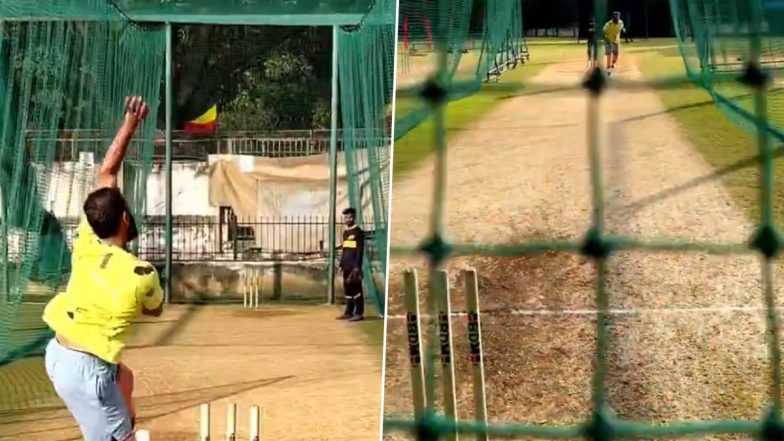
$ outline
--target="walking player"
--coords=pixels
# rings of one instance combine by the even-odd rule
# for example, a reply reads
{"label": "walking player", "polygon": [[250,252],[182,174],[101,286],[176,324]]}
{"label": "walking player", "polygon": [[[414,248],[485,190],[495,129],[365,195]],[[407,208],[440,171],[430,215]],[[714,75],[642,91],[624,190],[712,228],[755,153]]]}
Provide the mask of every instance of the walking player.
{"label": "walking player", "polygon": [[148,105],[139,97],[132,97],[125,100],[125,118],[105,156],[96,180],[96,189],[85,199],[83,213],[73,245],[71,276],[66,290],[53,298],[44,310],[43,319],[56,335],[46,347],[45,366],[55,390],[77,422],[86,441],[120,441],[149,439],[148,431],[135,431],[135,414],[132,403],[133,374],[120,360],[132,321],[140,315],[159,316],[163,308],[162,290],[156,270],[148,263],[137,258],[124,248],[138,236],[137,228],[126,201],[117,187],[117,174],[133,134],[148,112]]}
{"label": "walking player", "polygon": [[588,25],[587,44],[588,60],[590,68],[593,69],[597,67],[598,53],[598,48],[595,40],[596,24],[595,19],[591,18]]}
{"label": "walking player", "polygon": [[346,308],[344,314],[337,318],[354,322],[363,320],[364,308],[364,298],[362,282],[362,267],[365,241],[364,233],[356,223],[356,209],[348,208],[343,211],[344,222],[346,227],[343,233],[343,240],[341,246],[341,251],[340,267],[343,277],[344,292],[346,300]]}
{"label": "walking player", "polygon": [[611,20],[605,24],[603,30],[605,43],[606,67],[608,74],[614,69],[617,63],[619,55],[619,49],[621,41],[620,37],[624,30],[624,24],[620,17],[621,16],[620,12],[613,12]]}

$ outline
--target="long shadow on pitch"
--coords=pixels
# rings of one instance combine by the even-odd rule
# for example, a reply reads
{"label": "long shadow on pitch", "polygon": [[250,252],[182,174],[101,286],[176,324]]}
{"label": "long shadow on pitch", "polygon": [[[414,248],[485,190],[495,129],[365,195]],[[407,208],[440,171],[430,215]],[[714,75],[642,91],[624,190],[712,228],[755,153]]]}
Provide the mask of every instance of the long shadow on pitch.
{"label": "long shadow on pitch", "polygon": [[[186,409],[202,403],[214,401],[251,390],[276,384],[294,378],[296,378],[292,375],[254,380],[224,385],[220,385],[167,393],[157,394],[135,398],[136,405],[140,412],[140,420],[160,417]],[[153,415],[144,415],[152,408],[156,408],[168,405],[175,405],[179,407],[174,410],[169,410]]]}
{"label": "long shadow on pitch", "polygon": [[[294,375],[285,376],[207,387],[175,392],[165,393],[135,398],[136,405],[140,423],[153,419],[173,414],[196,406],[225,398],[251,390],[276,384],[296,377]],[[71,416],[64,412],[56,416],[41,418],[34,415],[39,412],[65,411],[65,406],[49,406],[32,410],[26,408],[19,419],[6,419],[1,425],[28,422],[39,422],[57,420],[65,420],[66,424],[61,426],[35,430],[26,429],[17,433],[3,432],[3,436],[27,435],[31,434],[72,430],[74,427]],[[82,439],[78,437],[66,439]]]}
{"label": "long shadow on pitch", "polygon": [[192,348],[196,347],[203,348],[228,348],[255,347],[259,348],[270,347],[285,347],[290,348],[294,347],[311,348],[326,348],[349,347],[367,347],[366,343],[340,343],[318,344],[267,343],[249,344],[201,344],[197,343],[189,344],[173,343],[175,344],[151,344],[132,346],[127,346],[125,350],[133,349],[135,350],[153,348],[162,348],[166,347],[173,348]]}

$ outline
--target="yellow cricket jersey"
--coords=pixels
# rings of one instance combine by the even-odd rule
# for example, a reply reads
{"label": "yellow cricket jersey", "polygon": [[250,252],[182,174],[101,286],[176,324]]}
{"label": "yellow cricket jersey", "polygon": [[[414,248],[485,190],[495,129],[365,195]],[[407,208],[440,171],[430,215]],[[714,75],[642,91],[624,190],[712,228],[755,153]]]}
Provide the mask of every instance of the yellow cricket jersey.
{"label": "yellow cricket jersey", "polygon": [[624,30],[624,24],[622,20],[619,20],[618,23],[615,23],[611,20],[604,25],[604,37],[608,42],[613,43],[619,44],[622,31]]}
{"label": "yellow cricket jersey", "polygon": [[118,247],[107,244],[98,238],[83,215],[73,244],[72,273],[65,292],[60,293],[51,300],[44,310],[43,319],[50,328],[81,349],[111,363],[118,363],[131,324],[141,313],[142,307],[152,310],[158,308],[164,300],[157,271],[148,263]]}

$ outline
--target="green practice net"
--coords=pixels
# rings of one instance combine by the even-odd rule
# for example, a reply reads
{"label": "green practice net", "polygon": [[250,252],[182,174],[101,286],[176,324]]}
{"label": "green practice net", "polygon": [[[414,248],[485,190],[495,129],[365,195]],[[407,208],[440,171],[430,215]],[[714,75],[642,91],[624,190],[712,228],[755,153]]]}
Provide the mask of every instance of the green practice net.
{"label": "green practice net", "polygon": [[[752,59],[756,59],[754,53],[758,53],[759,66],[771,75],[772,79],[766,99],[768,120],[774,137],[783,140],[781,128],[784,123],[784,100],[781,73],[784,66],[784,4],[778,1],[768,0],[751,1],[743,0],[670,0],[674,25],[685,66],[690,79],[703,85],[712,95],[716,103],[731,119],[747,129],[756,129],[753,95],[741,84],[736,81],[737,77],[744,72]],[[759,27],[755,29],[755,8],[759,9]]]}
{"label": "green practice net", "polygon": [[[705,85],[732,118],[758,131],[760,174],[760,218],[748,243],[724,243],[707,240],[644,239],[610,233],[606,223],[609,195],[605,195],[606,167],[599,139],[599,103],[606,95],[607,87],[635,87],[635,80],[608,80],[599,69],[588,76],[582,86],[588,96],[587,158],[590,166],[591,199],[590,224],[582,240],[549,239],[522,243],[449,242],[445,227],[446,161],[448,148],[445,124],[445,103],[449,97],[463,93],[462,83],[455,81],[456,54],[449,49],[460,43],[459,31],[434,33],[434,44],[440,63],[435,77],[448,80],[429,86],[426,95],[428,108],[434,110],[435,178],[428,236],[419,246],[391,246],[392,256],[424,256],[428,262],[429,298],[419,316],[430,319],[427,341],[419,341],[408,327],[409,344],[404,351],[407,364],[419,365],[417,344],[422,346],[421,365],[425,365],[424,392],[426,407],[418,418],[386,417],[383,429],[389,434],[404,432],[420,440],[479,439],[519,438],[608,440],[700,437],[706,439],[741,439],[747,436],[768,440],[784,437],[784,422],[781,418],[781,351],[778,314],[773,285],[774,259],[781,248],[781,238],[773,219],[774,159],[777,153],[768,135],[776,130],[776,88],[767,91],[764,72],[777,69],[778,35],[783,2],[752,0],[671,0],[683,55],[691,79]],[[679,421],[661,424],[624,418],[615,413],[608,398],[609,358],[618,356],[611,344],[612,320],[609,259],[619,253],[641,253],[697,252],[718,255],[737,255],[753,253],[760,255],[768,357],[766,409],[760,420],[731,419],[704,421]],[[593,263],[592,287],[596,312],[593,330],[595,341],[590,392],[590,410],[579,424],[548,425],[538,421],[527,421],[524,413],[515,422],[487,422],[448,416],[450,404],[440,397],[438,381],[447,377],[445,365],[455,358],[444,335],[446,308],[448,293],[439,275],[451,258],[484,256],[491,257],[513,257],[534,256],[543,260],[546,254],[555,252],[580,254]],[[468,6],[457,12],[453,1],[430,2],[434,29],[465,29]],[[542,419],[558,413],[555,396],[563,391],[542,391],[550,404]],[[607,21],[608,1],[595,1],[597,23]],[[505,339],[503,348],[511,352],[524,343]],[[662,79],[660,86],[684,84],[680,79]],[[406,323],[410,326],[415,317],[407,305]],[[498,377],[513,376],[521,372],[497,372]],[[527,400],[529,390],[521,390],[520,400]],[[497,23],[508,23],[508,17],[500,16]],[[717,58],[726,49],[726,58]],[[475,340],[468,343],[474,351]],[[523,375],[537,375],[524,370]],[[572,366],[560,372],[571,372]],[[647,389],[642,394],[655,394]],[[460,391],[463,400],[467,393]]]}
{"label": "green practice net", "polygon": [[374,246],[371,258],[365,260],[365,286],[376,300],[378,310],[383,313],[385,302],[385,277],[387,265],[388,209],[390,192],[391,120],[388,116],[393,97],[395,42],[395,0],[376,0],[372,10],[358,26],[342,27],[337,40],[339,59],[339,83],[344,149],[346,153],[346,164],[348,175],[358,177],[349,181],[349,197],[352,202],[370,198],[370,213],[358,212],[360,222],[372,223],[374,227]]}
{"label": "green practice net", "polygon": [[476,92],[486,80],[496,80],[505,70],[513,68],[528,60],[528,52],[524,37],[522,22],[521,2],[517,0],[463,0],[451,2],[446,8],[437,0],[400,0],[399,5],[398,42],[398,73],[396,79],[395,140],[400,138],[433,114],[433,108],[428,100],[421,97],[440,89],[448,91],[446,101],[456,100]]}
{"label": "green practice net", "polygon": [[[221,129],[243,135],[203,142],[197,134],[174,133],[173,156],[206,161],[206,155],[224,153],[272,157],[326,154],[329,142],[333,42],[339,49],[338,152],[346,160],[348,195],[345,203],[360,208],[360,224],[371,232],[364,278],[369,298],[383,314],[389,190],[390,120],[394,58],[395,1],[387,0],[273,2],[261,1],[206,2],[197,0],[164,2],[87,0],[30,2],[13,0],[0,3],[0,187],[2,204],[0,253],[0,365],[41,350],[50,333],[40,319],[45,303],[66,285],[70,271],[70,245],[85,196],[90,192],[97,167],[121,122],[123,97],[133,94],[143,95],[151,105],[150,115],[129,150],[122,172],[122,186],[142,231],[135,250],[154,262],[162,261],[164,236],[150,231],[162,231],[163,196],[148,187],[152,170],[160,171],[164,155],[164,96],[166,20],[172,23],[173,84],[172,123],[175,131],[187,132],[211,106],[217,106]],[[310,240],[293,234],[284,240],[301,244]],[[188,209],[175,200],[175,215]],[[207,238],[193,246],[208,247],[213,241]],[[177,249],[193,239],[178,239]],[[319,25],[339,25],[333,41],[333,28]],[[267,133],[289,133],[279,139]],[[290,139],[295,131],[309,134]],[[328,231],[327,224],[317,224],[321,231]]]}

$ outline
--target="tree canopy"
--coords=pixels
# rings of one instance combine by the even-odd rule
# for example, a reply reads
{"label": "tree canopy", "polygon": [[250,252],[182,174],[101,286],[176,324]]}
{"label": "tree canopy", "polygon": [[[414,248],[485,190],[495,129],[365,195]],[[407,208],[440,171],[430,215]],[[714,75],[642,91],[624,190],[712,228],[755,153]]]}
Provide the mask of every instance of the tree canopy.
{"label": "tree canopy", "polygon": [[[324,127],[329,121],[331,58],[331,29],[326,27],[279,27],[184,25],[176,28],[176,37],[174,50],[175,128],[180,128],[187,122],[197,117],[214,104],[218,104],[220,126],[226,130],[306,129]],[[162,122],[165,106],[161,106],[158,120]]]}

